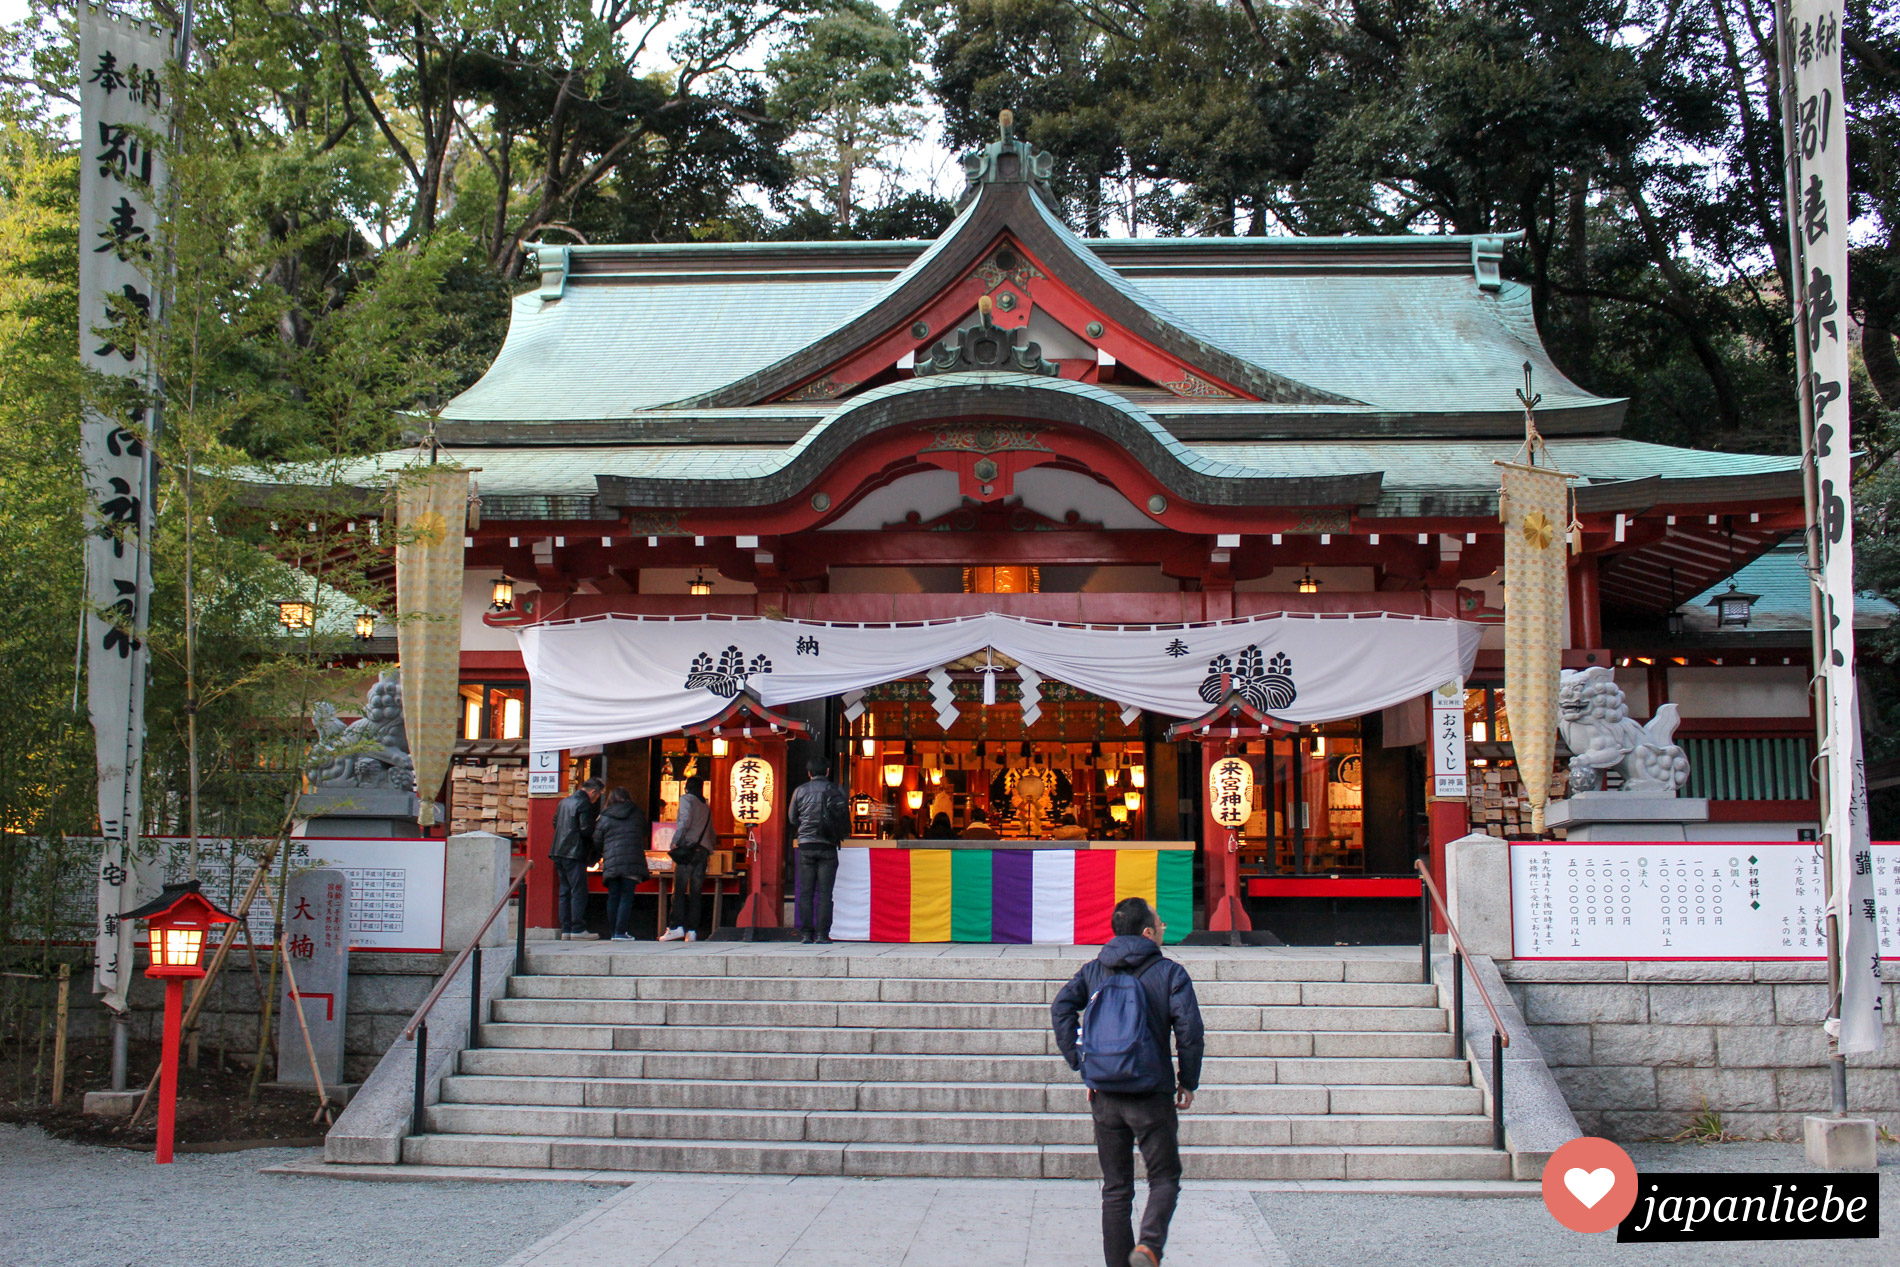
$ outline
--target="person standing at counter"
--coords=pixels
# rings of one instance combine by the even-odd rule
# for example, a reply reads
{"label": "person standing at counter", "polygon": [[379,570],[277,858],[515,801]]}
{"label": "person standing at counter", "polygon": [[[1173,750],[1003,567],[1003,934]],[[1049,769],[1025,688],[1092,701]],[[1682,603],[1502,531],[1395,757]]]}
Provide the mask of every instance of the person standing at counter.
{"label": "person standing at counter", "polygon": [[558,804],[553,829],[553,839],[549,852],[558,880],[558,916],[563,940],[585,935],[588,892],[587,869],[597,854],[594,839],[599,803],[604,787],[604,781],[596,777],[588,780]]}
{"label": "person standing at counter", "polygon": [[651,839],[647,814],[634,804],[627,788],[616,786],[608,795],[595,828],[602,856],[602,869],[608,891],[608,922],[611,939],[617,941],[635,941],[631,930],[634,889],[651,876],[645,854]]}
{"label": "person standing at counter", "polygon": [[793,793],[787,812],[787,825],[796,843],[797,906],[795,915],[803,943],[830,944],[833,890],[837,873],[839,847],[850,826],[848,805],[842,789],[828,779],[829,767],[825,759],[814,757],[807,764],[808,780]]}
{"label": "person standing at counter", "polygon": [[696,776],[686,779],[679,803],[676,827],[669,852],[675,864],[671,927],[661,936],[660,941],[684,940],[690,942],[697,940],[702,888],[715,839],[710,809],[703,799],[703,779]]}

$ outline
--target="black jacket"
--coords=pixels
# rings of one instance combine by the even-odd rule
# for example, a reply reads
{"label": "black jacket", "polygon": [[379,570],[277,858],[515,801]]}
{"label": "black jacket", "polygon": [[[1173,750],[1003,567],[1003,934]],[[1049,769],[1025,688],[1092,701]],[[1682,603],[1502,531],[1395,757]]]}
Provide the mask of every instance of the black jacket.
{"label": "black jacket", "polygon": [[548,854],[553,859],[572,858],[591,859],[598,856],[594,851],[594,831],[599,808],[583,789],[577,789],[561,801],[557,809],[553,830],[553,840]]}
{"label": "black jacket", "polygon": [[796,789],[791,797],[787,813],[787,825],[795,843],[806,845],[826,845],[837,847],[849,829],[849,813],[844,794],[836,784],[823,777],[811,778]]}
{"label": "black jacket", "polygon": [[631,803],[609,806],[602,810],[596,826],[596,838],[602,852],[603,874],[606,878],[631,877],[642,882],[651,876],[645,854],[651,839],[648,815]]}
{"label": "black jacket", "polygon": [[[1177,961],[1165,960],[1141,978],[1149,1002],[1148,1015],[1158,1049],[1165,1060],[1169,1048],[1168,1033],[1172,1028],[1179,1061],[1178,1088],[1192,1091],[1198,1088],[1205,1045],[1204,1028],[1191,978]],[[1080,1071],[1081,1063],[1076,1041],[1080,1017],[1090,998],[1113,970],[1138,970],[1163,952],[1144,935],[1116,936],[1060,990],[1052,1006],[1052,1019],[1059,1050],[1071,1068]]]}

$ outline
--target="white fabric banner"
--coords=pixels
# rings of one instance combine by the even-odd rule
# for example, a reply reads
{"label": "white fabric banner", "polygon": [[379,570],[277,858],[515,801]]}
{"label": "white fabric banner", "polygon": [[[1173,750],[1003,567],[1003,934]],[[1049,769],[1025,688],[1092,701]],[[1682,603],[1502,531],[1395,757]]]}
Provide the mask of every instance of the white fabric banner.
{"label": "white fabric banner", "polygon": [[865,848],[840,848],[834,887],[830,934],[835,940],[868,941],[870,936],[871,891],[869,858],[870,850]]}
{"label": "white fabric banner", "polygon": [[1076,860],[1074,852],[1066,850],[1039,850],[1032,853],[1032,941],[1038,943],[1074,944],[1076,932],[1074,914]]}
{"label": "white fabric banner", "polygon": [[1290,723],[1309,724],[1360,716],[1424,694],[1446,680],[1468,674],[1482,636],[1479,626],[1455,620],[1378,614],[1347,616],[1280,615],[1200,626],[1063,626],[994,613],[933,623],[870,626],[746,618],[651,618],[614,616],[530,626],[516,631],[532,683],[532,729],[535,745],[553,749],[611,743],[669,732],[712,716],[742,690],[752,690],[768,707],[835,695],[926,672],[989,647],[1033,668],[1037,674],[1130,706],[1177,717],[1199,715],[1233,688],[1266,713]]}
{"label": "white fabric banner", "polygon": [[98,816],[104,841],[99,866],[94,989],[114,1011],[125,1008],[121,969],[131,967],[132,929],[118,915],[145,900],[129,880],[143,869],[137,851],[151,575],[148,551],[153,513],[152,464],[145,441],[152,393],[149,332],[162,298],[153,282],[157,211],[167,172],[157,142],[165,135],[164,83],[172,40],[164,28],[80,5],[78,12],[80,104],[79,351],[84,367],[137,384],[134,396],[83,408],[80,449],[85,483],[86,563],[90,611],[86,623],[89,711],[96,739]]}
{"label": "white fabric banner", "polygon": [[1839,1048],[1846,1053],[1871,1052],[1881,1047],[1883,1018],[1876,910],[1858,702],[1854,638],[1853,463],[1849,413],[1848,180],[1841,60],[1842,0],[1792,0],[1789,36],[1795,92],[1794,215],[1798,274],[1805,286],[1806,306],[1797,323],[1810,355],[1809,393],[1814,413],[1827,653],[1825,666],[1830,814],[1824,828],[1832,840],[1832,892],[1841,936],[1842,990]]}

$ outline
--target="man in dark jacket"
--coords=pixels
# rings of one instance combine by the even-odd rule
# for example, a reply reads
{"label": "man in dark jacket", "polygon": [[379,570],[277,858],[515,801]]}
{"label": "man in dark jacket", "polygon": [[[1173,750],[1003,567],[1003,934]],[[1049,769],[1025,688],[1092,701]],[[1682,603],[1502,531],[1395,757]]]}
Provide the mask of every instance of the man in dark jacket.
{"label": "man in dark jacket", "polygon": [[807,763],[808,780],[792,794],[787,813],[787,825],[796,843],[797,906],[796,919],[803,943],[831,944],[832,900],[840,843],[849,828],[849,815],[843,790],[828,779],[828,762],[816,756]]}
{"label": "man in dark jacket", "polygon": [[588,896],[587,869],[595,857],[594,832],[604,782],[596,777],[588,780],[560,802],[556,813],[549,855],[555,869],[559,886],[558,915],[563,939],[584,935],[586,931],[586,912]]}
{"label": "man in dark jacket", "polygon": [[[1083,1070],[1083,1058],[1077,1042],[1079,1021],[1089,1002],[1114,973],[1133,973],[1142,988],[1155,1056],[1147,1090],[1104,1091],[1090,1087],[1089,1097],[1102,1175],[1104,1255],[1107,1267],[1158,1267],[1181,1185],[1177,1112],[1190,1109],[1199,1082],[1204,1048],[1204,1029],[1192,982],[1185,968],[1160,954],[1165,926],[1145,900],[1132,897],[1119,902],[1111,917],[1112,940],[1060,991],[1051,1008],[1058,1047],[1072,1069]],[[1138,1143],[1145,1163],[1149,1192],[1138,1241],[1131,1224],[1134,1189],[1133,1150]],[[1170,1029],[1179,1055],[1178,1077],[1168,1059]]]}

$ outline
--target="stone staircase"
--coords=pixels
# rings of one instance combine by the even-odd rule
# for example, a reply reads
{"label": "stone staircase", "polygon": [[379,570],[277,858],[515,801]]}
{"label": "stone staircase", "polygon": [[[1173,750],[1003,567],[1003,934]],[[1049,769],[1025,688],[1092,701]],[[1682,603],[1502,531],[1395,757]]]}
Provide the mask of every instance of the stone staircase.
{"label": "stone staircase", "polygon": [[[405,1140],[403,1161],[415,1164],[868,1176],[1098,1178],[1084,1089],[1055,1051],[1048,1003],[1081,963],[1073,952],[957,954],[955,948],[890,948],[931,953],[800,953],[792,949],[647,946],[531,948],[528,975],[516,976],[426,1116],[426,1132]],[[1416,959],[1237,951],[1209,955],[1197,947],[1178,954],[1194,976],[1209,1035],[1201,1091],[1181,1126],[1185,1169],[1193,1180],[1486,1180],[1511,1178],[1509,1155],[1495,1151],[1468,1062],[1455,1058],[1436,987],[1418,984]]]}

